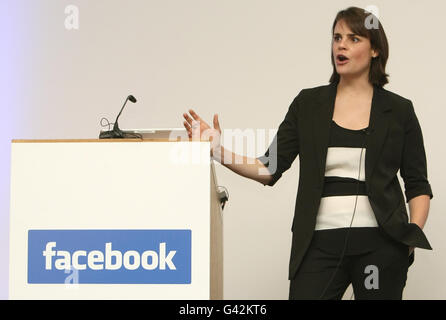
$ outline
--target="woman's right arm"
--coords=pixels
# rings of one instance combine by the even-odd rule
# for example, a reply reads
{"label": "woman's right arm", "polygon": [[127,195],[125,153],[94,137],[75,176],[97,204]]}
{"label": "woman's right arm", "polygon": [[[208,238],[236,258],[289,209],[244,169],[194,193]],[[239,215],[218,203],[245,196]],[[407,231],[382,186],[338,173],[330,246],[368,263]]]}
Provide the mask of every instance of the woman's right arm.
{"label": "woman's right arm", "polygon": [[[256,181],[264,185],[266,185],[271,181],[272,177],[267,170],[266,166],[262,162],[256,158],[252,158],[244,156],[239,155],[221,146],[220,149],[220,153],[218,161],[223,165],[232,171],[242,176]],[[212,150],[211,151],[211,155],[213,155]]]}
{"label": "woman's right arm", "polygon": [[221,131],[217,114],[214,115],[214,128],[212,128],[197,115],[193,110],[189,110],[191,117],[185,113],[183,115],[185,119],[184,125],[190,138],[193,136],[202,139],[210,139],[211,143],[211,156],[213,151],[216,153],[212,157],[234,172],[247,178],[252,179],[264,185],[273,186],[280,178],[284,172],[290,168],[294,160],[300,152],[300,143],[298,123],[298,116],[301,103],[300,98],[304,91],[301,90],[289,107],[284,119],[281,123],[275,136],[269,147],[263,156],[256,158],[251,158],[239,155],[223,148],[220,144]]}
{"label": "woman's right arm", "polygon": [[211,137],[211,157],[235,173],[263,184],[266,185],[271,181],[272,177],[265,165],[261,161],[256,158],[251,158],[239,155],[231,151],[224,148],[220,143],[221,130],[218,120],[218,115],[214,114],[214,128],[212,128],[204,121],[192,110],[190,108],[189,112],[191,116],[185,113],[183,115],[186,121],[183,123],[188,133],[189,139],[193,136],[197,136],[201,138],[205,137],[207,138]]}

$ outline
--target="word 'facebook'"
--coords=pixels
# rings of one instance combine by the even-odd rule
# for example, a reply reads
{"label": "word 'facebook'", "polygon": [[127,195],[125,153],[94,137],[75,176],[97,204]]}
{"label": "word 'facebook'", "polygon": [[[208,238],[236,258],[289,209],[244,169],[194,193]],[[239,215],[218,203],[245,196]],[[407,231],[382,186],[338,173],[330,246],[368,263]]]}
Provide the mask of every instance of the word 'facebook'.
{"label": "word 'facebook'", "polygon": [[180,284],[191,283],[191,230],[28,230],[28,283],[63,283],[67,277],[66,273],[72,270],[77,271],[79,283],[116,284],[122,283],[135,284],[139,283],[168,284]]}
{"label": "word 'facebook'", "polygon": [[[86,270],[87,267],[93,270],[104,270],[102,269],[115,270],[120,269],[123,265],[126,270],[137,270],[140,266],[147,270],[154,270],[159,266],[159,270],[166,270],[166,264],[170,270],[175,270],[176,268],[172,260],[176,252],[175,250],[170,251],[166,256],[166,243],[160,243],[159,248],[159,254],[155,251],[147,250],[140,255],[138,251],[132,250],[126,251],[123,255],[120,251],[112,250],[112,243],[105,243],[105,254],[101,251],[97,250],[93,250],[89,252],[82,250],[75,251],[72,255],[67,251],[55,251],[56,242],[47,242],[45,251],[42,252],[45,259],[45,270],[51,270],[53,266],[52,259],[55,255],[57,258],[54,263],[57,270],[71,270],[71,266],[77,270]],[[81,257],[86,258],[86,263],[79,263]]]}

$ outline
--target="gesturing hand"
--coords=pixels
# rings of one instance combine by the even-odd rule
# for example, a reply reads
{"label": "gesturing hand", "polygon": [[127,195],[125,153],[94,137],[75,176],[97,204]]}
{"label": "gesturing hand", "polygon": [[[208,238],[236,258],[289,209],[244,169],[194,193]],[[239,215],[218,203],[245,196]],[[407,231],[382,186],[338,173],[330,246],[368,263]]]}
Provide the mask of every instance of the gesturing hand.
{"label": "gesturing hand", "polygon": [[204,140],[211,140],[211,156],[215,154],[219,154],[221,146],[220,143],[221,131],[218,119],[218,115],[214,114],[213,122],[214,128],[212,128],[204,121],[191,109],[189,109],[190,116],[186,113],[182,114],[186,121],[182,122],[188,133],[189,138]]}

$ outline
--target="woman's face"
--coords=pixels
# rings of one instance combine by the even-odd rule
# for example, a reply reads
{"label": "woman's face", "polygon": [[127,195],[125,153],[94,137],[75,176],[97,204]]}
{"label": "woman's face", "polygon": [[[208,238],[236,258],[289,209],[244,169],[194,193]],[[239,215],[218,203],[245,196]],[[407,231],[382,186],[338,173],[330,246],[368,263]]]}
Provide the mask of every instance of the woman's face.
{"label": "woman's face", "polygon": [[[377,52],[371,48],[370,40],[365,37],[354,35],[344,20],[341,20],[336,23],[332,40],[332,51],[337,73],[342,77],[357,77],[364,74],[368,76],[368,73],[370,69],[371,58],[377,56]],[[345,56],[349,60],[342,61],[338,58],[339,54]]]}

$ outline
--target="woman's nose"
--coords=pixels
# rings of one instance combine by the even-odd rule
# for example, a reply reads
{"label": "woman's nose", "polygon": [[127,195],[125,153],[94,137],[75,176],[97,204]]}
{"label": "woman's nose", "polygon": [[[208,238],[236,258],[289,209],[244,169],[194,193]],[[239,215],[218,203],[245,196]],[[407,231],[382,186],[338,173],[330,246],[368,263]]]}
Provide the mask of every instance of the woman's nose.
{"label": "woman's nose", "polygon": [[347,47],[345,43],[345,40],[340,40],[337,45],[338,45],[338,50],[341,49],[346,49]]}
{"label": "woman's nose", "polygon": [[341,49],[345,49],[346,47],[346,41],[345,39],[341,39],[337,38],[339,39],[335,39],[333,40],[334,48],[335,46],[338,50]]}

